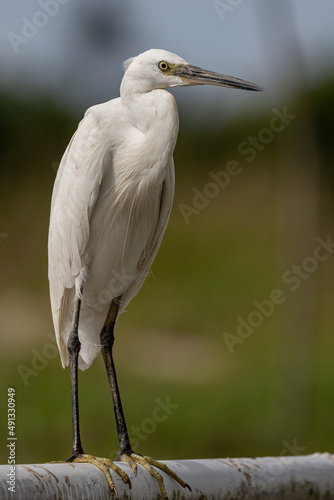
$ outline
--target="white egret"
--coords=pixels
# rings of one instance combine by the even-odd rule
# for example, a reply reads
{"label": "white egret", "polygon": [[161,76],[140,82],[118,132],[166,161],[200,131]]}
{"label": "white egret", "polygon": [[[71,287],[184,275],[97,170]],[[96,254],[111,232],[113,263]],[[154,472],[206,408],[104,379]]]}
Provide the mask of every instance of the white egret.
{"label": "white egret", "polygon": [[109,467],[118,473],[130,485],[129,477],[111,461],[84,454],[79,431],[78,392],[78,367],[83,370],[88,368],[97,354],[102,349],[113,401],[119,442],[118,460],[128,462],[136,473],[136,462],[146,467],[157,480],[163,499],[167,496],[162,477],[152,465],[168,473],[184,487],[188,486],[164,465],[150,458],[133,453],[122,408],[112,355],[115,322],[130,301],[140,290],[158,250],[167,225],[172,206],[174,187],[173,153],[178,133],[178,115],[175,98],[163,89],[177,86],[214,85],[256,91],[264,90],[252,83],[192,66],[175,54],[162,50],[152,49],[124,62],[125,73],[121,83],[119,98],[89,108],[64,153],[56,178],[52,198],[49,233],[49,277],[51,304],[55,331],[63,367],[70,364],[73,434],[72,454],[69,461],[94,463],[106,474],[110,488],[116,492],[110,473]]}

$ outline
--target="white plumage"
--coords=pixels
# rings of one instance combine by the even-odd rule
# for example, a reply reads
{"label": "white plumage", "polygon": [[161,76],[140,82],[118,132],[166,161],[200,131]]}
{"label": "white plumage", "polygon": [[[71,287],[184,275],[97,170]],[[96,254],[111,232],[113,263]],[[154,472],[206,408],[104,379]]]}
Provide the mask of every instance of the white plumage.
{"label": "white plumage", "polygon": [[75,298],[83,287],[79,326],[79,339],[81,343],[79,366],[83,370],[89,367],[100,348],[99,335],[112,300],[122,295],[118,313],[122,312],[141,287],[159,248],[171,211],[174,189],[174,169],[172,156],[178,134],[178,114],[174,97],[163,89],[170,87],[209,84],[252,90],[263,90],[255,84],[195,67],[176,55],[166,51],[152,49],[124,62],[125,71],[120,90],[120,97],[89,108],[69,144],[62,159],[55,183],[52,199],[49,234],[49,277],[52,313],[57,340],[63,366],[68,364],[67,342],[70,334]]}
{"label": "white plumage", "polygon": [[[52,311],[57,340],[63,366],[68,364],[67,343],[71,328],[74,298],[85,278],[79,326],[79,339],[81,343],[79,366],[83,370],[89,367],[100,348],[99,337],[112,299],[122,295],[119,314],[139,291],[159,248],[170,215],[174,191],[174,169],[172,156],[178,132],[178,115],[174,97],[159,88],[146,93],[140,73],[134,89],[131,65],[145,73],[145,61],[151,54],[147,52],[131,60],[123,79],[121,87],[121,97],[88,109],[62,158],[53,191],[49,233],[49,278]],[[155,65],[156,80],[164,76]],[[163,51],[158,51],[161,59],[171,55]],[[171,62],[180,63],[185,62],[175,55]],[[152,79],[151,85],[160,84]]]}

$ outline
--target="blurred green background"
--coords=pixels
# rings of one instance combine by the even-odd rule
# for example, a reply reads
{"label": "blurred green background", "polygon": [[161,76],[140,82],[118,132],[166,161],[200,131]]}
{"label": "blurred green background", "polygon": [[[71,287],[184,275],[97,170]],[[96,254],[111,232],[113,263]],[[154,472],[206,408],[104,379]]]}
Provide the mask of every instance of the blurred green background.
{"label": "blurred green background", "polygon": [[[309,85],[299,40],[287,37],[281,43],[281,50],[291,47],[282,68],[288,82],[283,92],[247,95],[260,109],[225,117],[214,107],[224,100],[244,98],[236,91],[219,89],[205,109],[206,93],[199,89],[192,93],[193,103],[205,101],[200,119],[192,119],[192,111],[180,102],[187,89],[175,93],[180,106],[180,132],[174,158],[176,167],[176,191],[173,211],[163,243],[145,285],[116,325],[115,360],[128,427],[137,451],[162,459],[299,454],[334,450],[333,353],[334,256],[329,250],[325,261],[313,260],[318,238],[334,240],[333,197],[334,72],[328,72]],[[84,106],[67,110],[51,95],[25,92],[3,86],[0,94],[1,178],[0,217],[0,254],[1,262],[0,311],[1,435],[6,436],[6,393],[8,386],[16,389],[17,463],[33,463],[69,457],[71,448],[71,412],[69,371],[62,369],[55,345],[48,296],[47,267],[47,238],[50,198],[58,164],[84,110]],[[112,403],[100,355],[89,370],[79,374],[81,432],[85,451],[102,456],[114,456],[117,446]],[[254,301],[268,301],[276,288],[283,291],[285,302],[271,307],[269,317],[254,315]],[[210,172],[221,173],[231,161],[238,162],[240,172],[225,187],[214,185]],[[257,317],[259,325],[243,339],[236,330],[241,319],[250,324]],[[291,115],[280,131],[272,127],[274,114],[285,110]],[[267,81],[255,80],[265,87],[278,72],[267,50]],[[286,273],[300,279],[296,290],[281,277]],[[4,436],[0,452],[2,463],[8,460]],[[266,30],[263,40],[269,43],[273,34]],[[191,211],[187,221],[184,216],[185,205]],[[97,102],[93,94],[86,107]],[[252,148],[252,153],[244,154],[245,148]]]}

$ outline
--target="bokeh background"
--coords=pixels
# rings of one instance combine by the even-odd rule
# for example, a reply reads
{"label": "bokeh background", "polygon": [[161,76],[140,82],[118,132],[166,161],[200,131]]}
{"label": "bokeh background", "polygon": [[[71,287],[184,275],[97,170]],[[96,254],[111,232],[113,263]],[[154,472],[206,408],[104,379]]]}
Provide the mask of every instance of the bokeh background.
{"label": "bokeh background", "polygon": [[[0,149],[0,246],[1,280],[0,284],[1,462],[7,462],[6,433],[7,387],[16,388],[17,463],[33,463],[69,457],[71,446],[71,417],[69,371],[62,369],[54,341],[48,294],[47,267],[47,234],[51,192],[60,158],[87,106],[118,96],[122,61],[152,47],[170,50],[199,66],[253,81],[268,89],[265,94],[210,87],[173,89],[180,111],[180,134],[175,152],[176,192],[171,220],[160,251],[144,287],[117,324],[115,359],[128,426],[136,451],[164,459],[293,454],[334,450],[333,351],[334,258],[331,240],[334,236],[333,175],[334,143],[334,6],[332,0],[317,3],[310,0],[225,0],[116,1],[112,0],[18,0],[1,4]],[[101,357],[79,379],[82,439],[85,451],[113,458],[117,445],[112,405]],[[212,172],[222,178],[230,161],[238,165],[238,173],[222,184],[214,183]],[[319,237],[326,243],[318,254]]]}

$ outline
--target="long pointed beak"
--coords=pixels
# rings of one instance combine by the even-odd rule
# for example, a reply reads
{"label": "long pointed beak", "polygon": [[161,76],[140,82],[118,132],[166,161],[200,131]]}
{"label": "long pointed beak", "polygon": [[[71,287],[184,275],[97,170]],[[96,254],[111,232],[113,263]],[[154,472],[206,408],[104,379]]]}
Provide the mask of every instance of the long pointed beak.
{"label": "long pointed beak", "polygon": [[202,85],[208,85],[221,86],[252,91],[264,92],[265,89],[251,82],[226,75],[202,69],[198,67],[186,64],[175,66],[172,73],[182,78],[185,86]]}

